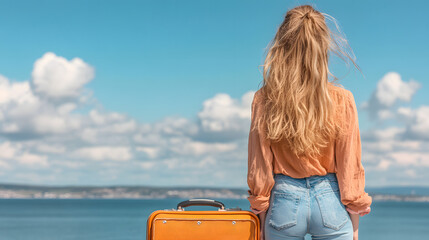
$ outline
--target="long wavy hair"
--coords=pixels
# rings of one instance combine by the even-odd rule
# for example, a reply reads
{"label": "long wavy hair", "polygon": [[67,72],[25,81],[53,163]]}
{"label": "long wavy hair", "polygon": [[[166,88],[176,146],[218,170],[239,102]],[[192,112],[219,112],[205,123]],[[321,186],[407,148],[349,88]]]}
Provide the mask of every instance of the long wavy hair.
{"label": "long wavy hair", "polygon": [[[263,67],[263,85],[261,89],[265,110],[255,127],[264,122],[267,139],[276,142],[286,140],[291,151],[298,156],[318,157],[322,154],[321,149],[327,146],[334,136],[342,131],[341,125],[333,120],[335,113],[335,102],[330,94],[329,83],[336,84],[337,79],[329,70],[328,65],[329,55],[332,51],[349,65],[348,58],[360,72],[360,70],[354,60],[354,55],[345,37],[341,36],[341,31],[335,19],[327,14],[319,12],[309,5],[302,5],[288,11],[274,38],[268,46],[269,50],[265,59]],[[338,32],[331,31],[324,19],[332,20]],[[328,76],[334,77],[330,82]]]}

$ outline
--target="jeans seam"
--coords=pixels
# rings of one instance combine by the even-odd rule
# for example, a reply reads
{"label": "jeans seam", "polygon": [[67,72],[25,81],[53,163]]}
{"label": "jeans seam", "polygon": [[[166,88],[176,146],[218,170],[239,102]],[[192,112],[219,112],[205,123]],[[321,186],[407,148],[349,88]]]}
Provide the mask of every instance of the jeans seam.
{"label": "jeans seam", "polygon": [[307,231],[306,231],[308,234],[309,230],[310,218],[311,214],[310,213],[311,209],[310,200],[311,202],[310,197],[311,197],[310,194],[311,189],[309,189],[307,193],[308,209],[307,224]]}

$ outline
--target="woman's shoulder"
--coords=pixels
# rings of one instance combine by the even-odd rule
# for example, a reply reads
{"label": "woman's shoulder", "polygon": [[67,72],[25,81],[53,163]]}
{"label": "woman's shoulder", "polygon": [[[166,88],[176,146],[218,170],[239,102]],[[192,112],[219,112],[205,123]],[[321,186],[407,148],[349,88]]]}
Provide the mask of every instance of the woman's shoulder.
{"label": "woman's shoulder", "polygon": [[353,95],[352,92],[344,87],[343,85],[336,83],[329,82],[328,87],[329,85],[329,90],[337,96],[341,98],[343,98],[345,97],[349,99],[354,96]]}
{"label": "woman's shoulder", "polygon": [[254,97],[254,101],[257,102],[261,101],[263,98],[264,91],[263,87],[259,89],[255,92]]}

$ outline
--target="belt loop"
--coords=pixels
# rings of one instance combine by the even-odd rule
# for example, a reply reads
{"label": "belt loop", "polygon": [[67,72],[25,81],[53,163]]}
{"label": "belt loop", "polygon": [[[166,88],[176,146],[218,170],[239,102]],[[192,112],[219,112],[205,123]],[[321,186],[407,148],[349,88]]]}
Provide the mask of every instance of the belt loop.
{"label": "belt loop", "polygon": [[310,184],[310,180],[307,176],[306,181],[307,188],[311,188]]}

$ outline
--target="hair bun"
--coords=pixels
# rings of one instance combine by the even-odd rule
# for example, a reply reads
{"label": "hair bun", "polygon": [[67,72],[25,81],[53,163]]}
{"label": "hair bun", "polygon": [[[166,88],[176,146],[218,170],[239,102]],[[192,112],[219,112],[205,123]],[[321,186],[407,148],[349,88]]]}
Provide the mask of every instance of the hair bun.
{"label": "hair bun", "polygon": [[308,12],[304,14],[303,17],[303,18],[310,19],[310,12]]}

